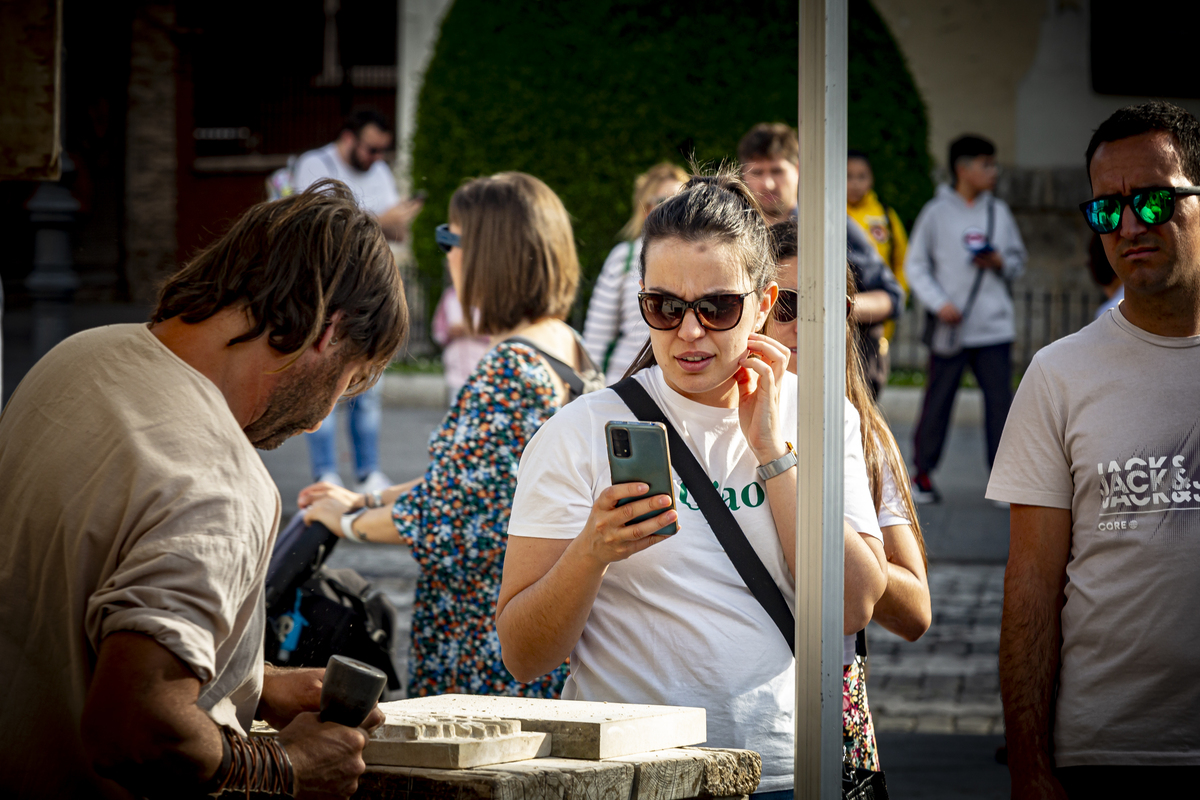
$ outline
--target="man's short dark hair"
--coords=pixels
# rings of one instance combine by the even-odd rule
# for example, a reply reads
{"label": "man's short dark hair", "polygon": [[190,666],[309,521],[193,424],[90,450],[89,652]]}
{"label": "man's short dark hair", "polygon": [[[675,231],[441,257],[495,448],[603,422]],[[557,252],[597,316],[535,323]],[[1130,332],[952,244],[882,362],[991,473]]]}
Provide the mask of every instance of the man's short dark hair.
{"label": "man's short dark hair", "polygon": [[776,265],[785,259],[798,256],[798,225],[795,217],[789,216],[788,218],[771,226],[769,232],[773,257]]}
{"label": "man's short dark hair", "polygon": [[869,157],[866,152],[856,149],[849,149],[847,152],[847,161],[858,159],[864,161],[869,167],[871,163]]}
{"label": "man's short dark hair", "polygon": [[231,346],[266,335],[269,345],[281,354],[300,354],[320,338],[336,312],[343,311],[336,335],[347,340],[349,357],[365,359],[370,365],[370,374],[350,388],[352,392],[371,387],[401,346],[408,330],[408,312],[398,268],[377,219],[359,207],[345,183],[325,178],[301,193],[251,207],[222,237],[202,251],[162,285],[152,323],[178,317],[185,323],[202,323],[227,307],[244,304],[252,324],[251,330],[227,343]]}
{"label": "man's short dark hair", "polygon": [[351,113],[344,121],[342,131],[349,131],[357,137],[361,135],[362,130],[368,125],[375,125],[382,133],[387,133],[391,130],[387,120],[378,110],[372,108],[360,108]]}
{"label": "man's short dark hair", "polygon": [[950,144],[948,164],[952,185],[957,183],[956,166],[961,159],[968,159],[983,156],[995,156],[995,146],[991,141],[979,136],[968,134],[959,137]]}
{"label": "man's short dark hair", "polygon": [[784,123],[761,123],[756,125],[742,137],[737,148],[738,160],[744,165],[755,159],[766,159],[770,160],[783,159],[795,164],[799,163],[799,148],[797,131]]}
{"label": "man's short dark hair", "polygon": [[1092,136],[1086,151],[1086,165],[1090,179],[1090,165],[1096,151],[1101,144],[1131,137],[1153,131],[1165,131],[1173,136],[1180,150],[1181,167],[1187,179],[1194,184],[1200,181],[1200,121],[1188,111],[1171,103],[1156,100],[1137,105],[1129,106],[1117,110],[1096,129]]}

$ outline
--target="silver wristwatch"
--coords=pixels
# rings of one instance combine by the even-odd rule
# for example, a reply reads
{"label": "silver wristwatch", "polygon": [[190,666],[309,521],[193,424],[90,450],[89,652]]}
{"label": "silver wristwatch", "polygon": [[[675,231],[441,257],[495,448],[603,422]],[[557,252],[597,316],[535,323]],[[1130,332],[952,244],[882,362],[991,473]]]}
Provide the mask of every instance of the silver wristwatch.
{"label": "silver wristwatch", "polygon": [[367,510],[365,507],[342,515],[340,521],[343,538],[350,541],[364,542],[368,541],[366,535],[357,533],[353,527],[353,522]]}
{"label": "silver wristwatch", "polygon": [[790,469],[798,464],[798,457],[791,443],[785,442],[788,451],[782,456],[766,464],[757,466],[756,469],[756,474],[760,481],[764,482]]}

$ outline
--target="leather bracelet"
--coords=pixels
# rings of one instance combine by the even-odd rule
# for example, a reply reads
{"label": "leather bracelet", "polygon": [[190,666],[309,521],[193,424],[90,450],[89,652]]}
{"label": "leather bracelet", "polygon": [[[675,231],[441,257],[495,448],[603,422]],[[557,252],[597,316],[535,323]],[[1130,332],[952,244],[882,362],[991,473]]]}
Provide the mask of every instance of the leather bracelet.
{"label": "leather bracelet", "polygon": [[227,726],[221,726],[221,732],[224,752],[222,764],[212,778],[203,786],[203,791],[214,796],[227,792],[259,793],[282,797],[294,797],[295,787],[295,772],[289,756],[277,737],[268,736],[249,738],[239,735]]}
{"label": "leather bracelet", "polygon": [[782,456],[767,463],[756,467],[756,474],[759,479],[764,482],[798,465],[798,457],[791,443],[785,442],[788,452]]}
{"label": "leather bracelet", "polygon": [[368,540],[366,536],[355,531],[353,525],[354,521],[367,510],[365,507],[342,515],[340,521],[343,538],[350,541],[361,542],[367,542]]}
{"label": "leather bracelet", "polygon": [[225,735],[226,727],[220,728],[222,747],[222,760],[211,778],[198,788],[201,795],[216,795],[221,792],[230,770],[232,755],[230,741]]}

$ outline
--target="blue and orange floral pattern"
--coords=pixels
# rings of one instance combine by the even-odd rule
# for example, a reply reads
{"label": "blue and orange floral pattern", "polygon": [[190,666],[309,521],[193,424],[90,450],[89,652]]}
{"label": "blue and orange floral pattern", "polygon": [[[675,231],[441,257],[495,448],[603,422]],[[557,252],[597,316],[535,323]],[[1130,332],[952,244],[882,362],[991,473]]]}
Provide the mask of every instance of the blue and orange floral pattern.
{"label": "blue and orange floral pattern", "polygon": [[392,517],[402,542],[410,547],[420,569],[413,610],[408,689],[409,697],[449,693],[558,697],[568,673],[566,664],[528,685],[515,680],[503,665],[493,618],[500,585],[509,519],[521,454],[532,436],[558,408],[549,368],[529,346],[504,342],[487,353],[457,395],[440,428],[430,436],[431,462],[423,482],[397,500]]}

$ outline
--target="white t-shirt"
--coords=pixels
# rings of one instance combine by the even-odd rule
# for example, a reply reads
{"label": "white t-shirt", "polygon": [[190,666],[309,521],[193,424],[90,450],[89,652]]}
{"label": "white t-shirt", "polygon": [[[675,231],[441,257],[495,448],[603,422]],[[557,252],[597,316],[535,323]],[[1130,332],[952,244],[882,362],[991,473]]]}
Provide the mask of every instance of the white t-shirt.
{"label": "white t-shirt", "polygon": [[1007,502],[1071,510],[1072,532],[1062,622],[1062,648],[1054,733],[1055,760],[1058,766],[1118,764],[1155,766],[1200,765],[1200,630],[1195,613],[1200,606],[1200,433],[1197,400],[1200,395],[1200,337],[1170,338],[1152,335],[1129,322],[1117,307],[1079,332],[1043,348],[1034,358],[1015,395],[986,496]]}
{"label": "white t-shirt", "polygon": [[[891,526],[900,525],[911,525],[911,521],[903,515],[904,505],[893,473],[887,462],[883,460],[881,476],[881,503],[877,518],[880,529]],[[856,654],[856,634],[849,634],[844,636],[843,647],[843,666],[848,665],[852,663]]]}
{"label": "white t-shirt", "polygon": [[365,172],[358,171],[344,162],[338,153],[335,142],[321,148],[304,153],[297,160],[293,168],[293,185],[296,191],[302,191],[321,178],[334,178],[347,184],[361,208],[377,216],[381,215],[401,202],[390,166],[378,160]]}
{"label": "white t-shirt", "polygon": [[[584,630],[571,655],[571,675],[562,694],[567,699],[693,706],[707,709],[709,746],[753,749],[763,756],[762,792],[789,788],[793,781],[794,658],[775,624],[750,592],[676,475],[680,533],[625,560],[610,564]],[[637,419],[612,389],[578,397],[545,423],[523,451],[508,535],[570,540],[583,531],[596,497],[611,484],[603,426],[609,421]],[[668,387],[658,367],[638,372],[637,377],[708,472],[746,536],[793,609],[796,591],[784,558],[764,488],[754,475],[757,461],[741,432],[737,410],[706,406],[683,397]],[[854,529],[880,537],[862,458],[858,413],[847,402],[845,415],[846,517]],[[796,381],[784,382],[782,399],[785,419],[796,419]]]}
{"label": "white t-shirt", "polygon": [[264,624],[263,585],[280,512],[279,495],[268,472],[214,383],[175,355],[141,323],[92,329],[68,338],[38,362],[18,386],[0,418],[0,517],[6,525],[0,544],[0,652],[0,795],[28,797],[101,796],[81,741],[80,720],[101,640],[115,631],[133,631],[150,637],[185,663],[202,684],[197,704],[217,722],[248,731],[259,699],[263,673]]}

